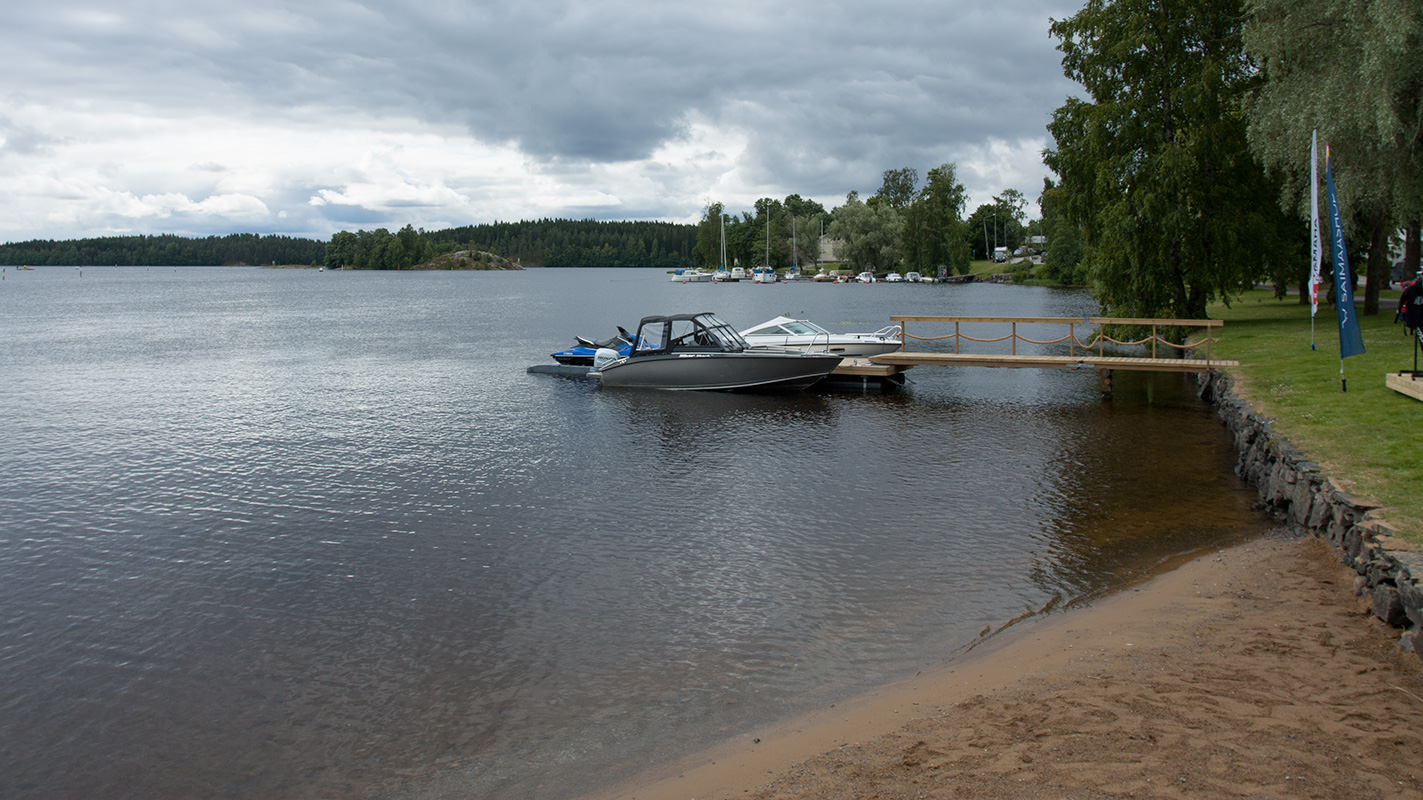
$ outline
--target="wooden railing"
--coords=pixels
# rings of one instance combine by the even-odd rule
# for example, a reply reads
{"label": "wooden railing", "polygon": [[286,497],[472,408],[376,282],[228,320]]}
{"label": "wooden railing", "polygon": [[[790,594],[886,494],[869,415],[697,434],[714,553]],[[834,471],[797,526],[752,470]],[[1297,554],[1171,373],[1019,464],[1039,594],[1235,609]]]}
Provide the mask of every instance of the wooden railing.
{"label": "wooden railing", "polygon": [[[1092,367],[1106,374],[1115,369],[1140,370],[1163,370],[1167,372],[1210,372],[1221,367],[1238,366],[1238,362],[1215,358],[1210,350],[1220,339],[1211,335],[1211,331],[1226,324],[1216,319],[1126,319],[1120,317],[1006,316],[936,316],[896,315],[888,318],[902,326],[898,352],[871,356],[870,362],[903,366],[922,364],[998,367],[1055,367],[1060,370]],[[1061,325],[1067,327],[1067,334],[1053,339],[1033,339],[1016,331],[1018,325]],[[962,342],[1009,342],[1013,354],[962,353]],[[954,332],[941,336],[915,336],[907,330],[910,322],[951,323]],[[1149,327],[1152,335],[1137,339],[1116,339],[1103,333],[1103,325]],[[953,339],[953,352],[907,352],[910,339],[926,342]],[[1018,354],[1018,343],[1033,344],[1067,344],[1067,354]],[[970,336],[962,330],[964,325],[992,325],[1009,325],[1009,332],[1002,336]],[[1160,329],[1180,329],[1204,329],[1199,339],[1178,344],[1164,337]],[[1106,352],[1108,343],[1121,347],[1150,346],[1150,356],[1117,356]],[[1080,326],[1090,326],[1096,329],[1086,342],[1076,333]],[[1198,350],[1205,349],[1205,357],[1186,355],[1184,350]],[[1161,357],[1162,349],[1175,350],[1172,357]]]}
{"label": "wooden railing", "polygon": [[[1095,354],[1099,358],[1105,357],[1105,344],[1110,343],[1120,346],[1150,345],[1150,358],[1158,359],[1158,347],[1170,348],[1179,352],[1205,347],[1205,362],[1212,363],[1212,345],[1220,340],[1210,335],[1211,329],[1223,327],[1222,320],[1192,320],[1094,317],[1007,317],[894,315],[889,318],[901,325],[901,352],[907,352],[907,343],[910,338],[920,341],[954,340],[954,353],[960,353],[961,341],[987,343],[1010,341],[1012,354],[1017,355],[1018,342],[1037,345],[1049,345],[1067,342],[1070,356]],[[1029,338],[1018,333],[1018,324],[1055,324],[1067,326],[1067,333],[1059,338],[1041,340]],[[1011,325],[1009,334],[991,338],[977,338],[963,333],[961,326],[969,323],[997,323]],[[1101,328],[1107,325],[1151,327],[1151,336],[1136,340],[1119,340],[1105,335]],[[954,333],[937,336],[920,336],[909,334],[908,322],[953,323]],[[1162,328],[1204,329],[1204,334],[1200,339],[1179,344],[1170,341],[1159,333]],[[1078,325],[1096,327],[1095,335],[1085,343],[1077,336]]]}

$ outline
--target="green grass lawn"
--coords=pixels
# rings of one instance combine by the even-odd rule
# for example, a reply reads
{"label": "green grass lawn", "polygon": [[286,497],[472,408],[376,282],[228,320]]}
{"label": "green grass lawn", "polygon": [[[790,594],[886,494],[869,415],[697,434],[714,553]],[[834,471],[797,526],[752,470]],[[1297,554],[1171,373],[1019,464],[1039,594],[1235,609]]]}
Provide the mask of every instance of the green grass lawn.
{"label": "green grass lawn", "polygon": [[[1310,309],[1293,297],[1277,301],[1269,291],[1258,290],[1232,302],[1231,306],[1212,305],[1209,316],[1226,321],[1213,355],[1242,362],[1235,370],[1237,392],[1262,414],[1274,420],[1274,430],[1297,446],[1350,492],[1386,504],[1385,518],[1408,540],[1423,546],[1423,403],[1386,388],[1385,374],[1413,368],[1413,346],[1401,324],[1395,324],[1391,306],[1372,317],[1360,316],[1366,353],[1344,360],[1348,391],[1341,392],[1337,323],[1334,310],[1322,305],[1315,319],[1315,351],[1310,349]],[[1384,296],[1396,299],[1397,291]]]}

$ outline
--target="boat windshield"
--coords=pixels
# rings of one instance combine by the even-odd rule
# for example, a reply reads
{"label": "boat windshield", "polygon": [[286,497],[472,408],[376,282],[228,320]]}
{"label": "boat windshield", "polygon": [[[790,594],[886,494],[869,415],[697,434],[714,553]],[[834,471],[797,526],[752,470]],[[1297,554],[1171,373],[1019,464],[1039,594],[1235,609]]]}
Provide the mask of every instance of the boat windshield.
{"label": "boat windshield", "polygon": [[756,335],[760,336],[769,335],[820,336],[826,335],[830,332],[817,325],[806,320],[793,320],[780,318],[743,332],[747,335]]}
{"label": "boat windshield", "polygon": [[828,331],[814,324],[804,320],[793,320],[785,323],[781,326],[788,334],[795,335],[823,335],[828,333]]}
{"label": "boat windshield", "polygon": [[673,320],[672,341],[675,346],[697,346],[729,351],[739,351],[747,349],[749,345],[732,327],[712,314],[700,314],[689,320]]}
{"label": "boat windshield", "polygon": [[636,353],[670,350],[692,350],[738,352],[749,348],[749,344],[729,325],[714,315],[705,313],[693,315],[681,315],[663,318],[645,318],[640,326]]}

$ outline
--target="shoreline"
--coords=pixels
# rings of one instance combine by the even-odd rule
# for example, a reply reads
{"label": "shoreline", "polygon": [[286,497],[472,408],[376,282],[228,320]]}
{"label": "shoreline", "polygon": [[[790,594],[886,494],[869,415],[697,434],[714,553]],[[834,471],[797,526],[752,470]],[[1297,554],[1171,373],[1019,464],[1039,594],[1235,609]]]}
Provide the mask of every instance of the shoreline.
{"label": "shoreline", "polygon": [[1157,796],[1405,796],[1423,794],[1423,767],[1415,762],[1423,737],[1413,722],[1423,713],[1423,662],[1402,652],[1352,589],[1353,574],[1321,540],[1306,536],[1255,540],[1199,555],[1144,582],[1082,606],[1031,619],[914,678],[729,741],[586,796],[586,800],[742,797],[775,800],[802,797],[1040,797],[1049,786],[1057,797]]}
{"label": "shoreline", "polygon": [[1025,624],[975,651],[956,654],[933,671],[778,726],[758,742],[732,741],[590,795],[587,800],[734,797],[780,800],[803,797],[1042,797],[1049,786],[1054,797],[1423,796],[1423,768],[1412,768],[1423,742],[1415,721],[1423,711],[1423,665],[1418,628],[1423,561],[1377,514],[1377,503],[1348,494],[1299,453],[1233,392],[1231,375],[1201,376],[1201,397],[1212,404],[1240,453],[1235,472],[1258,489],[1262,503],[1283,525],[1269,536],[1163,568],[1146,583]]}

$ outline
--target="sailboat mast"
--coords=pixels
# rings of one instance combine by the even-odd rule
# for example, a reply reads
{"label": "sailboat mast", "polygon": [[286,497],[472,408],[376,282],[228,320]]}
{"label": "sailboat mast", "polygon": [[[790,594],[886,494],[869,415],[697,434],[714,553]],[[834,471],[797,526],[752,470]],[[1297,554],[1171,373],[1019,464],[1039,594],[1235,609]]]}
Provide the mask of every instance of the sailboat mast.
{"label": "sailboat mast", "polygon": [[726,265],[726,249],[724,227],[724,214],[722,214],[720,220],[721,243],[720,266],[724,271]]}

